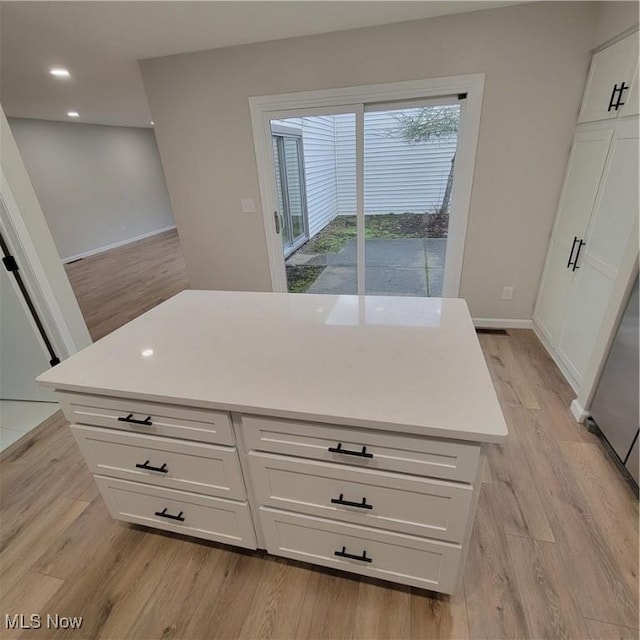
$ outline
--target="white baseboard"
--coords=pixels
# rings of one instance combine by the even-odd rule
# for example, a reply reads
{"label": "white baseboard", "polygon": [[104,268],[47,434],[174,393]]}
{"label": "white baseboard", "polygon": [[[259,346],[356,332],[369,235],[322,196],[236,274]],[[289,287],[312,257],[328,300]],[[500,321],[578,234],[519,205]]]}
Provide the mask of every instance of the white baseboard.
{"label": "white baseboard", "polygon": [[532,320],[522,319],[484,318],[473,318],[474,326],[478,328],[515,329],[529,329],[533,328]]}
{"label": "white baseboard", "polygon": [[62,262],[66,264],[73,261],[99,254],[110,250],[119,247],[141,240],[163,233],[170,230],[176,229],[176,225],[172,225],[167,227],[156,230],[117,242],[68,257],[62,258]]}
{"label": "white baseboard", "polygon": [[590,413],[583,408],[576,398],[571,402],[570,409],[577,422],[582,423],[590,416]]}

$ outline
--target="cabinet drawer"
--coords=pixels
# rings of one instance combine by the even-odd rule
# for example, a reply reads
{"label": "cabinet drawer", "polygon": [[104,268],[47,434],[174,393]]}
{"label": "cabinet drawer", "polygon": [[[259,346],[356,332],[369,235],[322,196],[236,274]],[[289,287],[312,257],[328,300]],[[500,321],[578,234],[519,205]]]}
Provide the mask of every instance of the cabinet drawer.
{"label": "cabinet drawer", "polygon": [[94,477],[111,514],[115,518],[129,522],[248,548],[257,548],[249,506],[246,502],[238,502],[180,491],[100,476]]}
{"label": "cabinet drawer", "polygon": [[213,443],[234,445],[235,439],[229,416],[226,412],[221,412],[124,399],[59,392],[58,395],[66,417],[72,423],[119,429],[131,432],[171,437]]}
{"label": "cabinet drawer", "polygon": [[465,533],[472,502],[473,488],[469,485],[334,464],[330,463],[251,452],[249,456],[250,475],[256,497],[259,504],[318,516],[454,542],[462,542]]}
{"label": "cabinet drawer", "polygon": [[[313,517],[283,512],[266,508],[259,508],[260,520],[268,551],[274,554],[391,581],[451,594],[455,588],[462,550],[460,546],[412,536],[381,531],[375,529]],[[351,558],[344,554],[355,556]]]}
{"label": "cabinet drawer", "polygon": [[123,432],[116,430],[76,425],[72,425],[71,430],[92,473],[113,476],[129,480],[212,495],[226,498],[244,500],[246,495],[236,448],[226,447]]}
{"label": "cabinet drawer", "polygon": [[[415,436],[401,435],[354,428],[242,415],[242,433],[247,450],[257,450],[379,469],[465,482],[472,482],[475,477],[480,455],[480,445],[476,444]],[[366,446],[366,457],[361,454]]]}

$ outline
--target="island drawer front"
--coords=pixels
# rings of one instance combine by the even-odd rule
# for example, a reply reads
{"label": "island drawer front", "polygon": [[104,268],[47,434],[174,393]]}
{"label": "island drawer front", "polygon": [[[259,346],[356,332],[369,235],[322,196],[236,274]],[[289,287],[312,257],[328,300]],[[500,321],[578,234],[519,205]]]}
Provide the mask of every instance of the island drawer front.
{"label": "island drawer front", "polygon": [[[260,511],[260,521],[268,552],[294,559],[423,588],[448,593],[454,590],[462,554],[461,546],[349,524],[261,507]],[[363,553],[371,562],[362,559]],[[345,554],[357,557],[349,558]]]}
{"label": "island drawer front", "polygon": [[217,498],[101,476],[94,476],[99,488],[112,516],[117,519],[133,523],[224,543],[253,549],[257,547],[250,510],[247,502],[239,502]]}
{"label": "island drawer front", "polygon": [[237,453],[235,448],[123,432],[116,430],[77,425],[71,425],[71,430],[92,473],[118,477],[124,479],[227,498],[241,500],[247,498]]}
{"label": "island drawer front", "polygon": [[[256,450],[316,459],[345,464],[471,483],[475,478],[480,456],[480,445],[471,443],[368,430],[349,427],[300,422],[247,415],[242,415],[242,434],[247,450]],[[329,451],[330,447],[337,450],[339,444],[340,449],[360,453],[366,447],[366,454],[373,454],[369,457]]]}
{"label": "island drawer front", "polygon": [[124,431],[220,444],[235,445],[235,437],[228,413],[224,412],[176,406],[125,399],[59,392],[58,395],[66,417],[72,423],[119,429]]}
{"label": "island drawer front", "polygon": [[419,477],[288,457],[252,452],[249,456],[250,475],[257,503],[278,509],[290,510],[382,529],[386,529],[453,542],[462,542],[466,531],[471,508],[473,492],[472,486]]}

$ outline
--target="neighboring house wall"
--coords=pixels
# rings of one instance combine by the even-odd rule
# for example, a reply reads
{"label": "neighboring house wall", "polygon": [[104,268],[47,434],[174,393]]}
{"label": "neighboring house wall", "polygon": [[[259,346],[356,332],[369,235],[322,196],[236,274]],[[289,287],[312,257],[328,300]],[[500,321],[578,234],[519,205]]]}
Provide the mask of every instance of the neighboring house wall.
{"label": "neighboring house wall", "polygon": [[[456,137],[419,143],[408,143],[399,134],[399,124],[393,112],[370,112],[365,115],[364,147],[365,175],[364,201],[366,215],[409,212],[418,213],[430,212],[441,205],[456,147]],[[337,215],[356,215],[356,196],[355,117],[352,113],[328,116],[315,116],[274,121],[275,123],[298,129],[302,132],[310,238],[320,231]]]}
{"label": "neighboring house wall", "polygon": [[302,133],[303,140],[305,175],[309,228],[309,234],[311,238],[328,224],[338,214],[338,199],[336,173],[336,153],[335,124],[333,116],[313,116],[315,117],[295,118],[274,121],[275,123],[299,129]]}
{"label": "neighboring house wall", "polygon": [[149,129],[105,126],[10,118],[9,122],[58,250],[63,260],[83,256],[175,226],[153,130]]}
{"label": "neighboring house wall", "polygon": [[[141,69],[192,286],[200,289],[271,290],[271,285],[263,216],[238,215],[241,197],[260,198],[248,97],[485,72],[486,78],[460,292],[477,318],[531,318],[588,69],[599,4],[592,2],[536,2],[424,20],[266,42],[141,61]],[[513,300],[500,300],[504,285],[515,286]]]}
{"label": "neighboring house wall", "polygon": [[[364,124],[364,207],[366,215],[413,212],[418,213],[431,212],[442,203],[453,156],[456,148],[456,139],[452,138],[412,144],[399,137],[399,123],[392,112],[366,112]],[[353,116],[341,115],[336,117],[339,214],[344,215],[354,215],[356,211],[355,165],[355,125]]]}
{"label": "neighboring house wall", "polygon": [[308,208],[309,212],[309,234],[311,238],[329,223],[338,214],[338,197],[336,175],[335,121],[331,115],[303,119],[303,139]]}

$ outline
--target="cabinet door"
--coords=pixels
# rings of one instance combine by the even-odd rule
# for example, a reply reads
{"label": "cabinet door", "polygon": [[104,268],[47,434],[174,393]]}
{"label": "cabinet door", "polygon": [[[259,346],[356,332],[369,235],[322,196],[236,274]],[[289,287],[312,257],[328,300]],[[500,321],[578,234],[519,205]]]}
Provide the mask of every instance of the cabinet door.
{"label": "cabinet door", "polygon": [[568,263],[572,253],[576,251],[578,245],[574,239],[581,240],[585,237],[606,161],[615,125],[607,123],[602,125],[587,125],[579,129],[574,138],[566,172],[555,224],[535,309],[534,320],[552,346],[557,346],[560,335],[561,325],[566,309],[569,292],[574,276],[574,271]]}
{"label": "cabinet door", "polygon": [[578,273],[571,291],[563,324],[558,353],[560,358],[571,374],[577,386],[581,384],[596,341],[613,286],[612,281],[587,263],[583,263]]}
{"label": "cabinet door", "polygon": [[571,267],[567,265],[568,261],[568,253],[565,245],[552,241],[549,248],[547,259],[541,283],[534,315],[535,324],[541,329],[549,343],[554,346],[558,344],[563,317],[565,313],[569,294],[574,277],[574,273]]}
{"label": "cabinet door", "polygon": [[[618,113],[616,106],[618,93],[614,93],[615,89],[620,87],[623,82],[628,88],[631,84],[633,75],[637,63],[638,53],[638,35],[635,33],[597,53],[593,56],[578,122],[585,122],[617,117]],[[621,96],[621,102],[625,103],[630,89],[626,89]]]}
{"label": "cabinet door", "polygon": [[596,200],[584,246],[578,259],[578,274],[571,292],[560,338],[559,355],[571,372],[577,383],[581,383],[600,329],[628,242],[637,242],[639,201],[638,192],[638,118],[617,123],[618,124]]}
{"label": "cabinet door", "polygon": [[620,110],[620,116],[628,116],[637,115],[640,113],[639,100],[640,87],[638,84],[638,67],[637,64],[630,90],[626,94],[626,100],[624,105]]}
{"label": "cabinet door", "polygon": [[568,162],[563,189],[561,194],[553,236],[554,241],[570,250],[574,237],[584,239],[606,161],[614,129],[613,124],[592,130],[583,128],[576,132]]}
{"label": "cabinet door", "polygon": [[612,279],[616,278],[625,248],[638,218],[639,206],[638,183],[639,170],[638,149],[638,118],[619,122],[612,142],[611,149],[591,219],[585,246],[583,250],[584,260]]}

